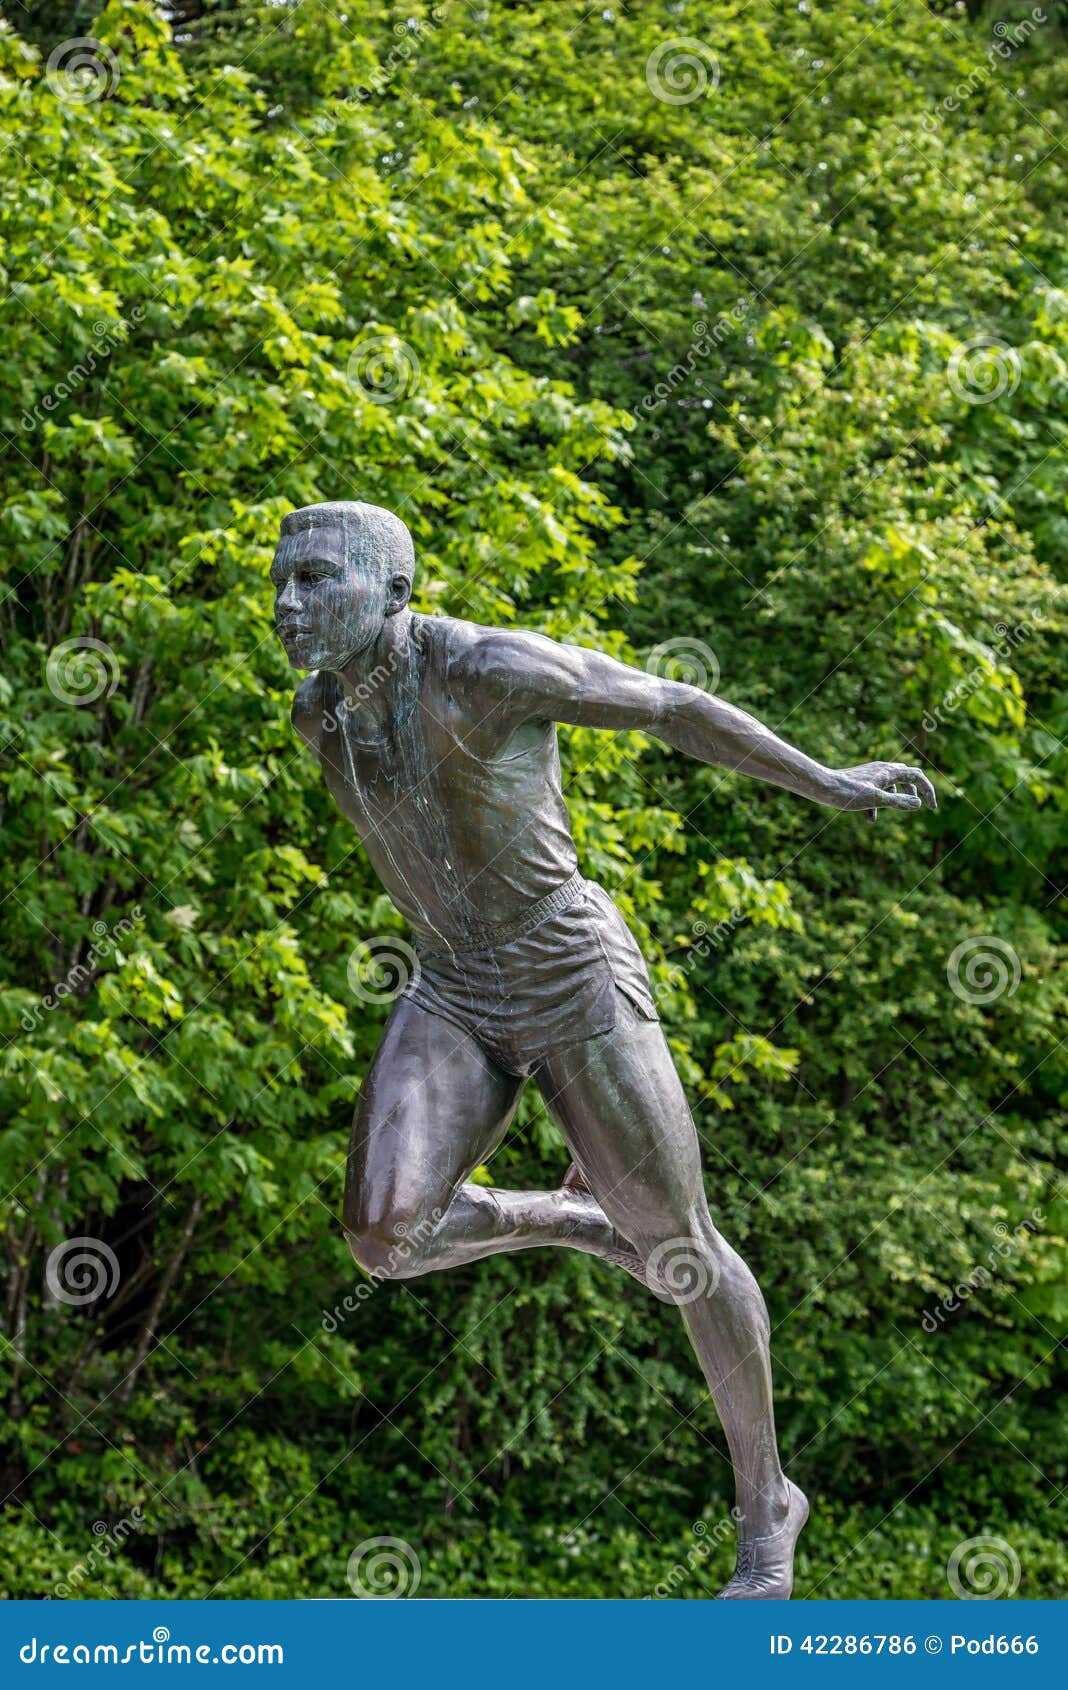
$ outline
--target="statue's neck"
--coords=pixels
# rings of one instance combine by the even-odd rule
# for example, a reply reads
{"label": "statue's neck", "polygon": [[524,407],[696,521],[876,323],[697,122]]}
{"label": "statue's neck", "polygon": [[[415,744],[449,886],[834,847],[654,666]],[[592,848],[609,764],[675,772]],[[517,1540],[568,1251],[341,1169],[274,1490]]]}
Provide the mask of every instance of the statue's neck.
{"label": "statue's neck", "polygon": [[403,673],[408,660],[412,613],[406,608],[386,618],[376,638],[366,649],[334,671],[343,693],[349,715],[358,726],[361,737],[369,739],[385,736],[392,722],[395,710],[397,676]]}

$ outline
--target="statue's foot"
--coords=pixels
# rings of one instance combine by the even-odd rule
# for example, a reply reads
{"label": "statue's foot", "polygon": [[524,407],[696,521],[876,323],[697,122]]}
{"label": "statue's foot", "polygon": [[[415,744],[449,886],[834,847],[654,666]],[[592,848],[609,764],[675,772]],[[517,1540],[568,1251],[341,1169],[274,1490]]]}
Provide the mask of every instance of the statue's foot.
{"label": "statue's foot", "polygon": [[804,1493],[788,1480],[789,1504],[786,1521],[777,1532],[763,1537],[743,1537],[739,1539],[735,1574],[718,1594],[717,1600],[789,1600],[793,1585],[793,1566],[796,1542],[808,1519],[809,1505]]}
{"label": "statue's foot", "polygon": [[583,1174],[575,1162],[571,1162],[566,1172],[562,1183],[563,1189],[582,1192],[588,1195],[592,1195],[588,1184]]}

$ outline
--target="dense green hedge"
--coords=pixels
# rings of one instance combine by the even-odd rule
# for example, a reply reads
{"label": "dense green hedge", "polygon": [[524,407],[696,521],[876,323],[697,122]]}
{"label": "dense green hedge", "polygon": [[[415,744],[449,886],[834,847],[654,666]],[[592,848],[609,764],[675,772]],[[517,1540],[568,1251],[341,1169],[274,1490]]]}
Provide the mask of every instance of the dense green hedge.
{"label": "dense green hedge", "polygon": [[[344,1594],[349,1553],[373,1536],[409,1544],[425,1594],[707,1595],[731,1562],[725,1448],[677,1318],[606,1268],[566,1253],[522,1256],[361,1294],[336,1221],[351,1106],[384,1017],[352,999],[345,963],[358,937],[400,928],[290,732],[290,675],[272,637],[266,570],[280,513],[317,497],[362,497],[403,511],[420,554],[419,608],[533,626],[645,662],[664,642],[814,756],[842,765],[878,755],[923,760],[941,791],[937,815],[869,827],[622,736],[566,735],[568,794],[585,869],[608,884],[645,945],[699,1125],[713,1210],[759,1276],[772,1311],[783,1453],[816,1505],[801,1559],[801,1593],[940,1597],[961,1541],[989,1536],[1018,1596],[1064,1595],[1063,1243],[1064,979],[1056,970],[1068,714],[1057,655],[1067,534],[1068,298],[1063,37],[1031,10],[809,3],[459,5],[183,5],[176,38],[151,4],[117,0],[104,13],[40,4],[0,35],[3,721],[2,1220],[6,1246],[3,1579],[8,1595]],[[566,1153],[533,1095],[486,1177],[507,1186],[556,1183]],[[106,1243],[119,1275],[112,1294],[79,1306],[49,1293],[49,1253],[80,1236]],[[80,82],[64,75],[74,34],[102,43]]]}

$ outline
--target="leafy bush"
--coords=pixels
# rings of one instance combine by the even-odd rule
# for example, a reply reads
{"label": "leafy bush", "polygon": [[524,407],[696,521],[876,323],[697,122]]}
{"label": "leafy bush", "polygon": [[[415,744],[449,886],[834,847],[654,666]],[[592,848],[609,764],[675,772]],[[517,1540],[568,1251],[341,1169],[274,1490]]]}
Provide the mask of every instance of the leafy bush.
{"label": "leafy bush", "polygon": [[[816,1595],[945,1596],[947,1560],[963,1539],[994,1534],[1019,1558],[1019,1596],[1063,1595],[1068,1573],[1053,1506],[1063,1464],[1064,1198],[1057,1183],[1065,1086],[1057,847],[1064,835],[1066,709],[1053,640],[1062,626],[1068,354],[1063,155],[1053,144],[1068,85],[1061,37],[1018,6],[981,16],[903,5],[580,6],[450,7],[182,5],[174,33],[150,4],[116,0],[99,17],[31,7],[33,41],[0,32],[3,227],[2,495],[5,934],[1,983],[6,1396],[4,1550],[8,1594],[287,1596],[344,1592],[349,1551],[378,1535],[402,1539],[420,1559],[422,1595],[708,1595],[730,1564],[726,1449],[677,1319],[606,1268],[563,1252],[520,1256],[364,1294],[336,1225],[349,1116],[383,1018],[351,1000],[345,962],[359,937],[400,926],[288,726],[292,678],[273,637],[266,571],[281,513],[316,498],[363,497],[401,511],[417,539],[420,609],[530,625],[643,662],[662,645],[718,671],[720,688],[825,762],[922,758],[940,787],[940,812],[910,826],[832,815],[624,735],[565,734],[567,791],[585,871],[607,883],[643,940],[699,1126],[713,1208],[762,1281],[773,1319],[782,1448],[815,1502],[798,1588]],[[487,1176],[509,1186],[557,1184],[566,1153],[533,1094]],[[52,1251],[96,1239],[112,1294],[79,1305],[57,1297],[44,1269]],[[85,81],[64,79],[63,40],[78,33],[102,44]],[[666,82],[665,46],[698,37],[703,53]]]}

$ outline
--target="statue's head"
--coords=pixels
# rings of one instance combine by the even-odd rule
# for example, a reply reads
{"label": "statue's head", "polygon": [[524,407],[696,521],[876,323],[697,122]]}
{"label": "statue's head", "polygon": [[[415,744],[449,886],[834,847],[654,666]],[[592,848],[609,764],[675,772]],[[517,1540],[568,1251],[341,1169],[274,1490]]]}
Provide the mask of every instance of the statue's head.
{"label": "statue's head", "polygon": [[410,532],[396,515],[380,507],[358,502],[330,502],[303,507],[285,515],[270,575],[276,589],[275,610],[276,627],[292,667],[301,670],[321,668],[337,669],[373,644],[387,618],[404,608],[409,599],[414,571],[414,550]]}

